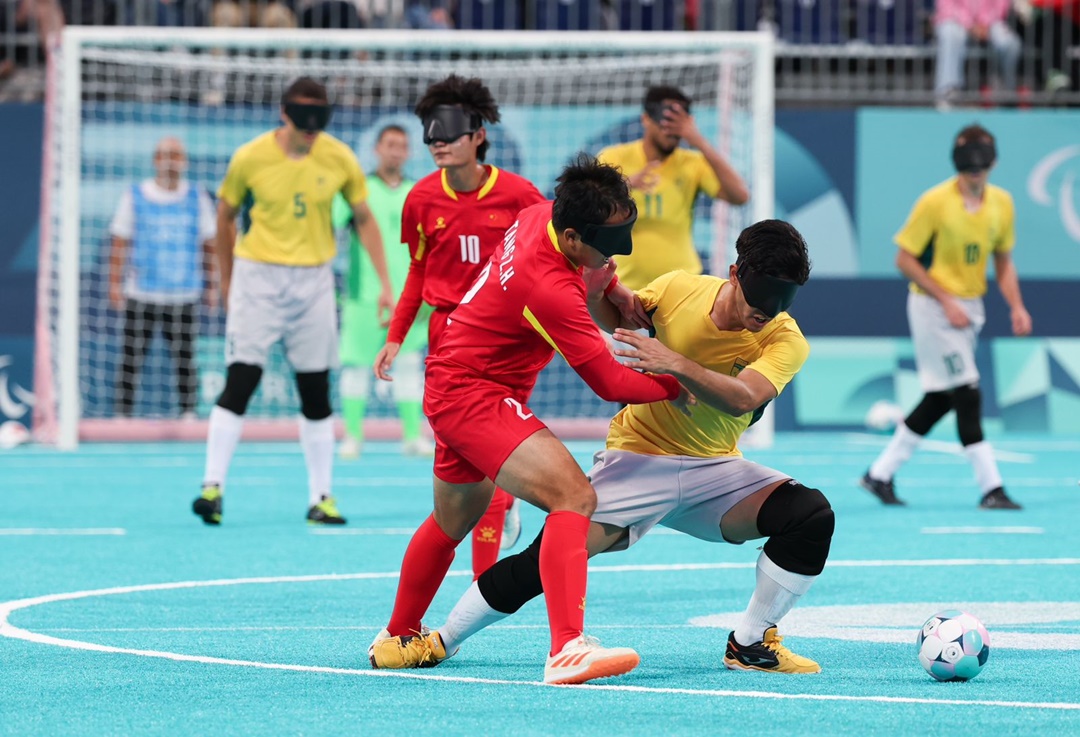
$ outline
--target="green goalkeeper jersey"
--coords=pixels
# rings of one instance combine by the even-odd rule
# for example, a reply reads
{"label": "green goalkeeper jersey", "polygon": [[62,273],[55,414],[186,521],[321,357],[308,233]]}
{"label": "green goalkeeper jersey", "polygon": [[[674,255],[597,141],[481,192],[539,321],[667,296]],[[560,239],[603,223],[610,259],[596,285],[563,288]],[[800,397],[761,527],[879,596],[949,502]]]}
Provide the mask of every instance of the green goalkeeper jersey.
{"label": "green goalkeeper jersey", "polygon": [[[410,263],[410,254],[401,237],[401,218],[405,199],[415,182],[406,178],[397,187],[392,187],[377,175],[367,178],[369,194],[367,202],[375,218],[382,236],[389,275],[395,298],[403,290]],[[367,252],[362,246],[352,226],[352,210],[340,194],[333,203],[332,217],[334,229],[349,228],[349,263],[344,297],[349,300],[375,304],[380,291],[379,280]]]}

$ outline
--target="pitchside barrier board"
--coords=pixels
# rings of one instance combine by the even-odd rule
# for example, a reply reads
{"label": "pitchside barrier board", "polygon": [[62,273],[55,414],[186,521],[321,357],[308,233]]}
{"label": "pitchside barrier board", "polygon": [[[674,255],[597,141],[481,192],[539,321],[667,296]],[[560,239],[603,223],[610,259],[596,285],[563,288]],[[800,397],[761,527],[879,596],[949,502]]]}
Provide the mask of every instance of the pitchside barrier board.
{"label": "pitchside barrier board", "polygon": [[[919,397],[904,307],[905,285],[895,270],[893,237],[920,192],[951,175],[949,148],[956,131],[974,121],[995,133],[1000,158],[991,180],[1011,191],[1016,206],[1017,242],[1015,257],[1037,336],[1020,340],[1009,336],[1008,314],[992,280],[987,303],[988,321],[978,359],[991,429],[1080,433],[1080,320],[1072,309],[1080,289],[1080,198],[1074,185],[1080,172],[1080,113],[1068,111],[976,111],[874,110],[781,110],[776,113],[776,216],[792,221],[806,236],[814,264],[813,275],[792,310],[812,344],[811,358],[794,383],[777,401],[777,430],[860,428],[871,405],[883,399],[908,409]],[[0,418],[28,421],[32,386],[39,190],[25,185],[41,178],[41,106],[0,105],[0,156],[9,175],[0,180],[0,195],[5,226],[0,232]],[[594,148],[635,136],[638,111],[629,107],[596,109],[592,139]],[[495,152],[503,166],[517,169],[550,193],[554,171],[530,171],[526,140],[501,141]],[[370,151],[375,130],[390,121],[416,128],[404,110],[372,115],[370,127],[342,135],[358,150],[365,167],[372,167]],[[112,189],[83,193],[84,217],[108,221],[123,182]],[[712,236],[706,203],[699,203],[696,237],[700,250],[710,253]],[[198,352],[221,351],[221,322],[208,318]],[[200,413],[207,411],[223,380],[209,371],[201,377]],[[503,115],[517,120],[516,130],[545,125],[544,114],[514,108]],[[410,167],[414,176],[425,174],[430,164],[423,146],[414,146]],[[276,402],[295,391],[290,381],[269,381],[263,391],[275,393]],[[83,251],[104,277],[106,243]],[[371,409],[375,416],[392,414],[392,406],[376,397]],[[259,132],[236,127],[237,143]],[[223,173],[226,160],[199,169]],[[145,175],[149,175],[153,141],[148,140]],[[145,377],[166,389],[168,377]],[[201,182],[213,191],[217,181]]]}

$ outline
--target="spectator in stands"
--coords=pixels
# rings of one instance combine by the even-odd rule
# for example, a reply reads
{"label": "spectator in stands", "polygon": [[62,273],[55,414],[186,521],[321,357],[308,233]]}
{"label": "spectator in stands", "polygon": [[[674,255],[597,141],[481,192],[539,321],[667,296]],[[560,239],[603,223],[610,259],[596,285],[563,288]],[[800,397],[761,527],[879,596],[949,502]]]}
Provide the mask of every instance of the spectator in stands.
{"label": "spectator in stands", "polygon": [[194,417],[197,398],[197,378],[194,363],[194,344],[197,325],[197,306],[204,293],[212,299],[213,243],[216,227],[214,206],[206,190],[184,179],[188,159],[183,144],[173,136],[159,140],[153,157],[155,177],[133,185],[123,192],[110,228],[112,236],[109,281],[110,302],[115,309],[124,311],[123,360],[117,384],[116,411],[120,417],[132,415],[137,379],[148,346],[160,326],[176,364],[181,416]]}
{"label": "spectator in stands", "polygon": [[1076,80],[1072,78],[1072,63],[1065,52],[1080,45],[1080,0],[1031,0],[1025,5],[1018,5],[1017,12],[1026,27],[1032,31],[1034,48],[1041,51],[1037,56],[1037,67],[1040,74],[1040,80],[1046,91],[1052,94],[1075,85]]}
{"label": "spectator in stands", "polygon": [[454,25],[447,0],[407,0],[405,11],[405,22],[408,27],[413,29],[440,30],[452,29]]}
{"label": "spectator in stands", "polygon": [[1011,6],[1011,0],[937,0],[935,23],[937,50],[935,97],[939,107],[948,107],[964,84],[964,68],[968,38],[990,46],[1003,88],[1008,91],[1016,91],[1018,66],[1021,50],[1021,42],[1017,34],[1006,22]]}
{"label": "spectator in stands", "polygon": [[[64,16],[57,0],[18,0],[18,3],[0,2],[0,36],[28,33],[31,27],[31,19],[35,22],[41,51],[47,50],[49,44],[49,39],[59,33],[64,25]],[[25,62],[30,53],[16,47],[15,59],[7,57],[8,48],[6,44],[0,44],[0,79],[7,77],[14,71],[16,63]]]}
{"label": "spectator in stands", "polygon": [[297,28],[297,20],[295,14],[285,3],[272,0],[268,3],[254,2],[250,0],[218,0],[213,5],[211,12],[211,25],[215,27],[231,28],[254,27],[283,29],[283,28]]}

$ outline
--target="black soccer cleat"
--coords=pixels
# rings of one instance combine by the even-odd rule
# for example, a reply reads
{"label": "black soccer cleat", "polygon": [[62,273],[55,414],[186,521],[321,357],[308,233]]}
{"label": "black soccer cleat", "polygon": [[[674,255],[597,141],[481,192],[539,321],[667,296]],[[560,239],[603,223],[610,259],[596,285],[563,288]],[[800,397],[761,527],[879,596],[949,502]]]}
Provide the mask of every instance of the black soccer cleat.
{"label": "black soccer cleat", "polygon": [[870,492],[884,504],[892,506],[903,506],[907,504],[896,496],[893,480],[885,481],[881,481],[871,478],[868,471],[860,480],[860,486]]}
{"label": "black soccer cleat", "polygon": [[992,490],[983,496],[979,504],[979,508],[986,509],[1017,510],[1021,510],[1023,507],[1007,496],[1002,486]]}
{"label": "black soccer cleat", "polygon": [[223,496],[219,485],[209,485],[203,487],[201,495],[194,500],[192,507],[194,514],[202,518],[203,522],[208,525],[217,525],[221,523],[223,507]]}
{"label": "black soccer cleat", "polygon": [[762,640],[748,646],[740,645],[735,639],[733,631],[729,634],[723,663],[729,670],[752,670],[770,672],[801,674],[819,673],[821,669],[818,663],[808,658],[795,654],[782,645],[783,637],[779,636],[776,626],[774,626],[766,629]]}

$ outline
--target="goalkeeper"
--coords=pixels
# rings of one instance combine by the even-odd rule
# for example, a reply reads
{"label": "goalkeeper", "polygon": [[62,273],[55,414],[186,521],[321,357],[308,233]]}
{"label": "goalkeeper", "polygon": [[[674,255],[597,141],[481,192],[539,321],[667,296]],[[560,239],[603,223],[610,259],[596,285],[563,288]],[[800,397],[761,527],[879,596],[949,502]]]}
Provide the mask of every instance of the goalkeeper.
{"label": "goalkeeper", "polygon": [[[338,196],[333,207],[334,230],[349,229],[349,262],[342,313],[341,388],[345,436],[339,448],[339,456],[345,460],[357,459],[362,451],[364,436],[363,424],[370,390],[374,359],[387,338],[387,328],[379,319],[377,297],[381,288],[376,272],[352,225],[353,212],[343,197]],[[368,179],[369,206],[378,224],[384,242],[388,270],[394,294],[400,295],[409,269],[410,255],[400,236],[401,217],[406,197],[416,182],[403,174],[403,167],[409,156],[409,138],[405,129],[397,125],[389,125],[379,130],[374,149],[378,163],[374,175]],[[395,365],[395,383],[382,385],[392,388],[402,426],[403,451],[405,455],[432,455],[434,445],[421,435],[423,384],[423,352],[427,344],[428,318],[432,308],[423,304],[420,314],[408,332]]]}

